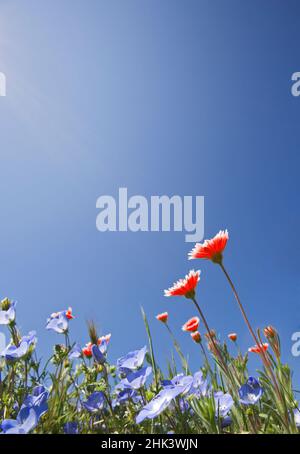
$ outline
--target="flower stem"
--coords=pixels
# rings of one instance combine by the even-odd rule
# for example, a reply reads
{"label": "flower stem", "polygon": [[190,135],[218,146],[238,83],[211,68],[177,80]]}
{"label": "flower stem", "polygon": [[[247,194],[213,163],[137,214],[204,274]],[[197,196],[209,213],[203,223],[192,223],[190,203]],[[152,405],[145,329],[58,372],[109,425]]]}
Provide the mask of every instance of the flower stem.
{"label": "flower stem", "polygon": [[279,399],[283,405],[285,412],[287,428],[289,424],[288,412],[287,414],[285,399],[281,392],[277,381],[273,371],[272,366],[262,346],[261,339],[258,339],[250,323],[240,299],[236,289],[229,275],[222,262],[219,264],[227,279],[232,290],[241,312],[248,329],[260,351],[260,355],[263,362],[265,366],[268,371],[271,378],[275,387],[277,395]]}
{"label": "flower stem", "polygon": [[223,264],[224,263],[220,263],[220,266],[226,277],[229,283],[242,314],[246,324],[255,342],[261,350],[263,350],[259,344],[258,340],[250,323],[243,306],[241,302],[235,287],[230,277]]}
{"label": "flower stem", "polygon": [[192,298],[191,298],[195,305],[204,324],[208,334],[209,338],[212,343],[214,350],[222,368],[225,373],[230,380],[233,386],[234,390],[236,390],[236,385],[232,376],[223,357],[223,356],[218,347],[215,341],[214,336],[212,336],[211,331],[204,315],[195,297],[194,297]]}
{"label": "flower stem", "polygon": [[184,368],[185,372],[185,373],[189,373],[189,369],[187,361],[184,356],[181,350],[180,346],[175,337],[171,329],[167,323],[165,323],[165,325],[171,337],[175,348],[181,360],[183,368]]}

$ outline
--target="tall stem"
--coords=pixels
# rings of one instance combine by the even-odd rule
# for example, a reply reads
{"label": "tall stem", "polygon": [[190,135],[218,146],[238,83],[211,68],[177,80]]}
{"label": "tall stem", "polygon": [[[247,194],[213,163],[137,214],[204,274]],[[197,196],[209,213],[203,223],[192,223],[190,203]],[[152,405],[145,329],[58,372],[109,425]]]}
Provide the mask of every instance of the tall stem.
{"label": "tall stem", "polygon": [[239,297],[235,287],[232,281],[223,264],[224,263],[220,263],[220,266],[224,273],[229,283],[242,314],[246,324],[255,342],[259,347],[262,351],[263,351],[252,327],[247,316]]}
{"label": "tall stem", "polygon": [[285,414],[287,421],[287,427],[289,422],[288,414],[286,410],[286,404],[285,399],[281,392],[269,360],[262,346],[261,339],[258,339],[250,323],[240,299],[236,289],[231,279],[222,262],[219,264],[227,279],[232,290],[246,324],[254,340],[260,351],[261,358],[266,368],[269,372],[269,374],[272,380],[274,385],[279,399],[283,405],[285,410]]}
{"label": "tall stem", "polygon": [[208,334],[209,338],[212,343],[214,350],[223,369],[227,374],[228,378],[230,378],[230,382],[231,381],[234,388],[235,390],[236,385],[232,376],[229,370],[221,352],[220,351],[215,341],[214,336],[212,336],[211,331],[204,315],[195,297],[191,298],[195,305],[204,324]]}
{"label": "tall stem", "polygon": [[189,373],[189,369],[187,361],[184,356],[181,350],[180,346],[175,337],[171,329],[168,324],[169,323],[165,323],[165,325],[171,337],[175,348],[181,360],[183,368],[185,369],[186,373]]}

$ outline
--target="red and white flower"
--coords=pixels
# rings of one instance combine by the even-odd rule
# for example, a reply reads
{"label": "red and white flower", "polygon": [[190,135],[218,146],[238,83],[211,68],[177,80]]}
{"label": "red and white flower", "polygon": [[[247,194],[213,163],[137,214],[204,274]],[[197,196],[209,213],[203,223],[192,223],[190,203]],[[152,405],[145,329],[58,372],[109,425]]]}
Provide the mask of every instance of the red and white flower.
{"label": "red and white flower", "polygon": [[97,342],[98,346],[100,346],[104,341],[108,344],[111,338],[111,333],[108,334],[100,337]]}
{"label": "red and white flower", "polygon": [[248,349],[248,351],[254,353],[259,353],[257,354],[261,353],[262,349],[263,351],[267,351],[267,350],[269,346],[269,344],[268,343],[264,343],[262,344],[253,346]]}
{"label": "red and white flower", "polygon": [[82,350],[83,355],[88,358],[91,358],[92,356],[92,345],[94,345],[90,342],[85,345],[85,346]]}
{"label": "red and white flower", "polygon": [[223,231],[221,230],[214,238],[204,241],[204,243],[197,243],[192,250],[188,253],[189,259],[195,259],[199,258],[211,260],[216,263],[222,263],[222,254],[226,246],[227,242],[229,238],[228,230]]}
{"label": "red and white flower", "polygon": [[174,282],[173,286],[168,289],[164,291],[164,295],[167,296],[184,296],[188,298],[193,298],[195,294],[195,289],[200,279],[200,270],[197,271],[191,270],[188,275],[186,275],[184,279],[179,279],[175,284]]}
{"label": "red and white flower", "polygon": [[161,313],[156,316],[156,318],[159,322],[160,321],[164,323],[167,323],[168,319],[168,312],[163,312],[165,313]]}
{"label": "red and white flower", "polygon": [[182,330],[186,332],[194,332],[198,330],[199,324],[199,319],[198,317],[194,317],[190,319],[182,326]]}

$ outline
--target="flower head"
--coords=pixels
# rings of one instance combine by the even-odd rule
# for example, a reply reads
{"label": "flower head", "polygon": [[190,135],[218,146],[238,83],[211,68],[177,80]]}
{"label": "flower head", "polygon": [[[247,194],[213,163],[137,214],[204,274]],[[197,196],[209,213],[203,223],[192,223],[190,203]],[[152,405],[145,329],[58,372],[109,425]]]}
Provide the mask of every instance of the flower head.
{"label": "flower head", "polygon": [[99,337],[97,342],[98,346],[105,344],[107,345],[110,341],[111,337],[111,333],[108,334],[100,337]]}
{"label": "flower head", "polygon": [[159,322],[160,321],[164,323],[167,323],[168,319],[168,312],[163,312],[165,313],[161,313],[156,316],[156,318]]}
{"label": "flower head", "polygon": [[215,330],[212,329],[208,332],[210,333],[205,333],[205,335],[206,339],[211,340],[211,338],[216,339],[216,334]]}
{"label": "flower head", "polygon": [[142,349],[130,352],[126,355],[122,357],[117,360],[117,367],[119,371],[119,372],[128,374],[129,372],[137,369],[142,366],[145,356],[147,352],[147,348],[145,345]]}
{"label": "flower head", "polygon": [[129,399],[133,402],[136,403],[141,402],[142,398],[135,389],[128,388],[124,388],[120,392],[118,387],[115,388],[117,389],[115,389],[117,393],[116,397],[112,402],[113,409],[117,406],[127,402]]}
{"label": "flower head", "polygon": [[233,399],[231,395],[227,393],[224,394],[223,392],[219,391],[214,394],[215,405],[216,411],[216,417],[222,416],[220,417],[225,418],[231,409],[234,403]]}
{"label": "flower head", "polygon": [[189,395],[194,395],[198,397],[200,397],[207,396],[209,388],[208,387],[208,383],[207,379],[204,379],[202,371],[199,371],[194,374],[193,379],[192,385],[189,391]]}
{"label": "flower head", "polygon": [[261,353],[262,349],[263,351],[267,351],[267,350],[269,346],[269,344],[268,343],[264,343],[262,344],[253,346],[248,349],[248,351],[254,353],[259,353],[257,354]]}
{"label": "flower head", "polygon": [[181,392],[180,387],[171,387],[162,389],[146,406],[145,405],[137,416],[136,421],[137,424],[141,423],[145,419],[152,419],[160,415]]}
{"label": "flower head", "polygon": [[273,327],[271,326],[267,326],[264,330],[264,334],[267,339],[269,340],[270,346],[274,352],[277,358],[278,359],[279,359],[281,355],[281,351],[280,340],[277,330]]}
{"label": "flower head", "polygon": [[127,375],[117,386],[118,389],[132,389],[136,390],[141,388],[141,387],[145,385],[147,378],[151,375],[152,371],[152,367],[144,367],[140,369],[139,370],[128,373]]}
{"label": "flower head", "polygon": [[69,328],[68,322],[69,320],[74,318],[72,314],[72,310],[73,309],[69,308],[67,310],[61,311],[54,313],[52,313],[50,317],[47,320],[46,329],[55,331],[56,333],[61,334],[65,334],[68,330],[68,326]]}
{"label": "flower head", "polygon": [[35,331],[31,331],[27,336],[23,336],[20,340],[19,345],[17,346],[11,343],[0,353],[0,356],[4,356],[7,360],[12,361],[16,361],[20,359],[25,357],[27,355],[32,352],[33,348],[34,349],[37,342],[36,332]]}
{"label": "flower head", "polygon": [[228,333],[228,337],[231,341],[235,342],[237,339],[237,334],[235,333],[230,333],[229,335]]}
{"label": "flower head", "polygon": [[194,332],[198,330],[199,325],[199,321],[200,321],[198,317],[194,317],[190,319],[182,326],[182,330],[186,332]]}
{"label": "flower head", "polygon": [[93,357],[96,362],[100,364],[104,364],[105,360],[105,355],[107,348],[107,343],[105,340],[101,340],[97,345],[92,343],[92,342],[87,343],[82,349],[82,353],[85,357],[89,358]]}
{"label": "flower head", "polygon": [[82,350],[79,344],[77,343],[75,343],[71,349],[68,356],[69,356],[69,359],[75,359],[80,357],[82,353]]}
{"label": "flower head", "polygon": [[65,311],[66,318],[70,320],[70,319],[74,319],[74,316],[72,314],[72,308],[70,307],[69,306],[68,310]]}
{"label": "flower head", "polygon": [[264,333],[264,334],[267,339],[271,338],[271,339],[275,337],[277,333],[276,332],[275,328],[274,328],[270,325],[263,329]]}
{"label": "flower head", "polygon": [[195,289],[200,279],[200,273],[199,269],[198,271],[191,270],[188,275],[186,275],[184,279],[179,279],[175,284],[174,282],[173,286],[168,289],[164,291],[165,296],[184,296],[187,298],[193,298],[195,295]]}
{"label": "flower head", "polygon": [[201,336],[200,332],[198,331],[194,331],[196,332],[192,332],[191,335],[192,338],[195,343],[200,343],[202,339]]}
{"label": "flower head", "polygon": [[15,309],[17,302],[13,301],[11,301],[7,298],[6,298],[0,302],[0,325],[8,325],[14,323],[15,319],[16,313]]}
{"label": "flower head", "polygon": [[193,383],[193,378],[191,375],[187,375],[187,376],[182,373],[177,375],[170,380],[164,380],[163,379],[162,384],[164,388],[177,388],[180,390],[180,394],[186,394],[190,389]]}
{"label": "flower head", "polygon": [[90,358],[92,357],[92,345],[94,345],[90,342],[86,344],[84,348],[83,346],[82,353],[85,357]]}
{"label": "flower head", "polygon": [[48,408],[47,401],[49,394],[43,386],[38,386],[33,389],[32,394],[27,396],[24,401],[17,416],[16,420],[8,419],[3,420],[1,426],[3,433],[8,434],[27,434],[36,427],[41,416],[46,412]]}
{"label": "flower head", "polygon": [[93,344],[91,348],[92,354],[95,362],[99,364],[104,364],[106,360],[103,351],[101,350],[101,346],[100,346]]}
{"label": "flower head", "polygon": [[222,263],[222,255],[227,243],[229,236],[227,230],[223,231],[221,230],[214,238],[204,241],[204,243],[196,243],[195,247],[192,250],[188,255],[190,259],[195,259],[199,258],[212,260],[215,263]]}
{"label": "flower head", "polygon": [[105,401],[105,396],[103,392],[101,391],[97,392],[97,391],[93,393],[92,393],[84,403],[83,401],[83,407],[88,411],[91,413],[95,413],[102,409],[104,407]]}
{"label": "flower head", "polygon": [[249,377],[246,383],[240,387],[239,392],[240,402],[245,405],[249,405],[256,404],[261,397],[263,393],[263,389],[260,385],[258,381],[253,377]]}

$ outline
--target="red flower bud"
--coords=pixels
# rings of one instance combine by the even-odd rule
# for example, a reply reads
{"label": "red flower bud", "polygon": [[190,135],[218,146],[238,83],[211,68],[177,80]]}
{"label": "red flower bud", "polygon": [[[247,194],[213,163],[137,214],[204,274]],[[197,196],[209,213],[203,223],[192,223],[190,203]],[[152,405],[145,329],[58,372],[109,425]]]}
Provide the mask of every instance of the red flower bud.
{"label": "red flower bud", "polygon": [[194,342],[199,343],[200,343],[202,339],[200,334],[199,331],[194,331],[196,332],[192,332],[191,335],[191,336],[194,341]]}
{"label": "red flower bud", "polygon": [[266,338],[274,338],[276,334],[276,330],[270,325],[265,328],[264,329],[264,334]]}
{"label": "red flower bud", "polygon": [[165,313],[158,314],[156,317],[157,320],[163,322],[163,323],[167,323],[168,319],[168,312],[163,312]]}

